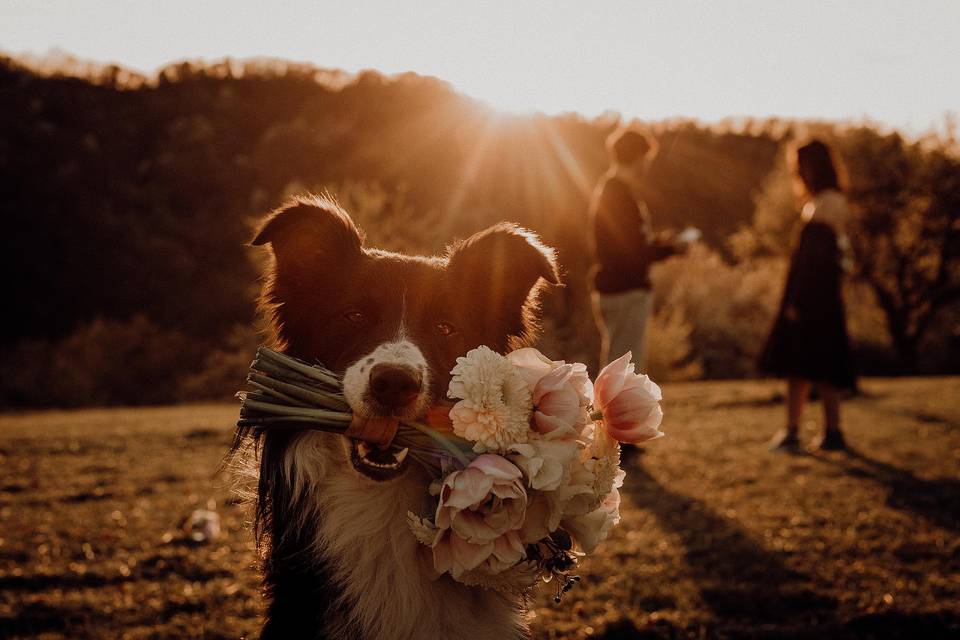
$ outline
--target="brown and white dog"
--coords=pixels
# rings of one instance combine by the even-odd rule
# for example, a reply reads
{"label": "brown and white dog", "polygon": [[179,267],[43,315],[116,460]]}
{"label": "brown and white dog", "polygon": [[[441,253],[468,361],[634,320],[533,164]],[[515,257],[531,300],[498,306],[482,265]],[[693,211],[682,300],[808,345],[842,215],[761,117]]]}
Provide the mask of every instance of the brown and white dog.
{"label": "brown and white dog", "polygon": [[[442,257],[407,256],[364,247],[362,236],[346,212],[328,198],[297,199],[268,216],[252,243],[270,246],[274,259],[268,270],[262,303],[272,318],[279,346],[288,354],[310,361],[319,361],[344,376],[345,393],[353,412],[368,416],[421,417],[435,401],[443,400],[455,359],[481,344],[502,352],[529,342],[535,329],[534,311],[541,286],[560,282],[553,253],[532,234],[510,224],[497,225],[449,247]],[[420,545],[406,527],[406,513],[429,510],[428,477],[418,465],[410,464],[403,449],[382,451],[333,434],[307,432],[295,435],[272,432],[259,434],[256,530],[264,552],[264,581],[269,601],[262,638],[403,639],[438,639],[505,640],[527,636],[523,601],[494,591],[467,587],[433,571],[429,549]]]}

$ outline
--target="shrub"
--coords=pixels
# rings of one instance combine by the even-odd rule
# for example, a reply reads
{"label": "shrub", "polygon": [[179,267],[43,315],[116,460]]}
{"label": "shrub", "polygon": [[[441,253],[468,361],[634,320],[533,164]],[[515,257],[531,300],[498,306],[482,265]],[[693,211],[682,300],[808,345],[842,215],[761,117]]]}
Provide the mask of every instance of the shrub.
{"label": "shrub", "polygon": [[207,400],[228,400],[239,390],[244,387],[247,373],[257,347],[261,343],[259,331],[248,325],[237,325],[222,346],[215,348],[206,355],[198,369],[180,380],[175,392],[178,399],[186,401]]}
{"label": "shrub", "polygon": [[703,366],[701,358],[697,356],[692,340],[693,328],[680,309],[662,310],[654,315],[649,320],[646,337],[647,342],[645,372],[658,382],[663,382],[699,379],[703,374]]}
{"label": "shrub", "polygon": [[154,404],[174,400],[173,381],[181,372],[196,367],[206,347],[193,346],[180,332],[161,328],[141,314],[126,320],[96,319],[79,327],[70,335],[60,341],[28,341],[11,350],[3,359],[4,376],[0,382],[0,396],[4,405],[55,406],[73,406],[119,404]]}
{"label": "shrub", "polygon": [[[699,362],[705,377],[720,378],[749,376],[755,373],[755,361],[775,314],[784,277],[784,261],[775,259],[757,260],[749,263],[731,264],[724,261],[719,254],[701,245],[696,245],[685,255],[670,259],[656,268],[653,273],[656,328],[666,343],[671,335],[674,344],[658,344],[656,348],[677,355],[688,349],[682,342],[689,341],[690,362]],[[685,338],[681,329],[689,325],[689,334]]]}

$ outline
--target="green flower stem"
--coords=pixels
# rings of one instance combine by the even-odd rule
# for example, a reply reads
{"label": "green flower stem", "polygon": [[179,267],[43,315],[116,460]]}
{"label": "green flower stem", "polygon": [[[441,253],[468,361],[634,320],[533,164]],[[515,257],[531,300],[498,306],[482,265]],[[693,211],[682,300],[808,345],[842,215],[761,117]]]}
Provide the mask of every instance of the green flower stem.
{"label": "green flower stem", "polygon": [[334,410],[348,411],[349,407],[344,401],[330,392],[311,389],[299,385],[286,382],[252,371],[248,377],[248,381],[259,388],[265,388],[295,399],[300,402],[307,403],[303,406],[314,406],[319,405]]}
{"label": "green flower stem", "polygon": [[466,443],[467,442],[455,436],[448,437],[440,434],[433,430],[411,422],[405,422],[402,424],[413,428],[429,437],[439,444],[464,466],[468,465],[469,461],[464,454],[464,450],[457,446],[456,440]]}
{"label": "green flower stem", "polygon": [[255,380],[251,377],[248,377],[247,381],[249,385],[266,394],[272,397],[286,402],[293,406],[300,407],[309,407],[312,406],[308,403],[287,395],[282,392],[275,389],[270,385],[261,383]]}
{"label": "green flower stem", "polygon": [[265,347],[260,347],[257,352],[258,358],[276,362],[297,372],[309,378],[316,379],[333,386],[340,386],[340,379],[329,371],[317,366],[308,365],[290,357]]}
{"label": "green flower stem", "polygon": [[307,429],[342,434],[345,428],[343,423],[327,422],[304,416],[284,416],[282,417],[263,417],[241,418],[238,422],[238,427],[252,428],[267,427],[273,429],[282,429],[286,428],[298,430]]}
{"label": "green flower stem", "polygon": [[296,416],[349,424],[353,416],[348,412],[343,412],[305,407],[294,407],[253,399],[248,396],[243,399],[242,408],[251,409],[264,412],[271,415],[287,417]]}
{"label": "green flower stem", "polygon": [[[259,347],[247,379],[252,391],[237,394],[241,401],[239,427],[257,429],[306,429],[343,434],[351,423],[353,416],[343,396],[342,381],[337,375],[320,365],[311,365],[266,347]],[[407,447],[415,460],[434,473],[439,470],[443,459],[452,457],[465,467],[475,456],[472,451],[472,443],[456,436],[418,423],[404,421],[400,423],[394,441],[396,446]]]}

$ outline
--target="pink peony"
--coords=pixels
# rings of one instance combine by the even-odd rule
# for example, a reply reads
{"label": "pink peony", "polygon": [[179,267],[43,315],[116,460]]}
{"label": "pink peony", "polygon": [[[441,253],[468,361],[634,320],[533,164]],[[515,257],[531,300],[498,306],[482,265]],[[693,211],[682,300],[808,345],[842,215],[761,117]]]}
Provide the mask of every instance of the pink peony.
{"label": "pink peony", "polygon": [[518,532],[512,531],[499,537],[492,543],[475,544],[467,541],[451,530],[446,530],[439,533],[433,545],[434,568],[439,573],[449,572],[456,580],[460,578],[467,572],[477,572],[488,574],[496,574],[511,568],[521,561],[526,555]]}
{"label": "pink peony", "polygon": [[605,430],[610,436],[619,442],[637,444],[663,436],[658,428],[664,415],[659,403],[662,397],[660,388],[645,375],[634,373],[634,364],[630,362],[632,354],[628,352],[606,366],[597,377],[594,387],[594,409],[602,413],[602,423]]}
{"label": "pink peony", "polygon": [[523,525],[527,499],[520,470],[503,457],[491,454],[484,454],[477,457],[464,469],[450,473],[443,481],[434,523],[438,530],[433,546],[434,564],[438,572],[450,572],[455,579],[465,572],[477,569],[490,573],[497,573],[519,562],[525,556],[518,532]]}
{"label": "pink peony", "polygon": [[584,424],[586,417],[583,409],[592,401],[592,388],[585,365],[577,363],[567,364],[561,361],[551,361],[534,348],[523,348],[509,353],[507,358],[527,383],[535,407],[532,418],[534,430],[551,438],[560,438],[576,435],[575,426]]}
{"label": "pink peony", "polygon": [[[519,532],[521,540],[524,544],[536,543],[547,537],[559,526],[560,520],[559,510],[554,508],[549,499],[550,492],[534,491],[531,496],[526,512],[523,526]],[[553,516],[557,512],[556,518]]]}

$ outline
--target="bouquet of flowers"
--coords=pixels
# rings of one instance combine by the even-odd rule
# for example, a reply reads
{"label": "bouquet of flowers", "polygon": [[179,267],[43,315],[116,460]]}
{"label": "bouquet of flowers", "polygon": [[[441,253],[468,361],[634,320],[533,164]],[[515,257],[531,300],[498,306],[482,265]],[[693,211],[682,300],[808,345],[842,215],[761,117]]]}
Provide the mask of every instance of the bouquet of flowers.
{"label": "bouquet of flowers", "polygon": [[[662,417],[660,388],[645,375],[635,373],[630,352],[605,367],[592,384],[584,364],[550,360],[534,348],[522,348],[503,356],[482,345],[457,359],[447,393],[452,404],[431,409],[424,424],[396,420],[392,444],[409,448],[409,454],[434,476],[429,488],[436,505],[429,513],[408,513],[408,525],[419,542],[431,548],[435,569],[463,583],[503,590],[524,590],[539,579],[557,581],[556,600],[580,578],[569,575],[581,555],[592,552],[619,521],[619,489],[623,481],[619,443],[638,444],[664,435],[658,430]],[[261,346],[247,382],[255,389],[241,395],[241,429],[318,429],[363,439],[367,433],[383,433],[383,428],[365,432],[366,421],[353,416],[344,399],[340,378],[320,365],[309,365]]]}

